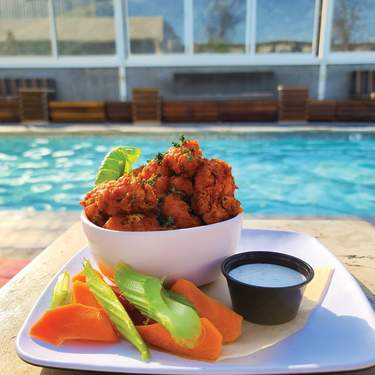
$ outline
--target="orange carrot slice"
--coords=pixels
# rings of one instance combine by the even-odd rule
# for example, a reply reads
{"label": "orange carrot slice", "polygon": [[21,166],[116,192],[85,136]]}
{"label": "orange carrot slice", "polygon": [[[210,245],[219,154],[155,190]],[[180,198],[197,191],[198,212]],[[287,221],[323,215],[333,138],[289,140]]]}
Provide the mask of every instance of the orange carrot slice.
{"label": "orange carrot slice", "polygon": [[242,316],[236,313],[229,308],[218,301],[208,296],[204,293],[190,281],[183,279],[178,279],[173,285],[171,289],[174,292],[181,294],[191,302],[200,316],[210,320],[223,336],[223,342],[227,343],[235,341],[241,334]]}
{"label": "orange carrot slice", "polygon": [[[72,277],[72,282],[76,281],[77,280],[78,280],[82,282],[86,282],[86,278],[84,273],[82,270],[81,272]],[[103,275],[98,271],[96,271],[97,275],[102,279],[103,279]]]}
{"label": "orange carrot slice", "polygon": [[209,320],[205,318],[201,318],[201,335],[197,344],[194,348],[187,348],[176,343],[172,338],[168,331],[159,323],[155,323],[150,325],[138,326],[136,327],[144,340],[151,345],[173,354],[180,355],[192,358],[204,360],[216,360],[220,355],[222,344],[222,335]]}
{"label": "orange carrot slice", "polygon": [[114,281],[114,272],[113,267],[111,267],[104,262],[105,261],[99,260],[97,263],[100,271],[101,271],[102,274],[106,276],[109,280]]}
{"label": "orange carrot slice", "polygon": [[83,272],[83,271],[77,274],[72,277],[72,282],[77,281],[77,280],[82,282],[86,282],[86,278]]}
{"label": "orange carrot slice", "polygon": [[31,328],[30,335],[34,338],[56,345],[60,345],[68,340],[82,340],[106,342],[117,342],[119,338],[106,314],[101,310],[94,307],[82,305],[83,304],[74,303],[55,308],[47,311],[44,314]]}
{"label": "orange carrot slice", "polygon": [[75,280],[73,283],[72,288],[73,302],[83,304],[83,305],[95,307],[99,309],[103,309],[103,308],[92,293],[86,283],[79,280]]}

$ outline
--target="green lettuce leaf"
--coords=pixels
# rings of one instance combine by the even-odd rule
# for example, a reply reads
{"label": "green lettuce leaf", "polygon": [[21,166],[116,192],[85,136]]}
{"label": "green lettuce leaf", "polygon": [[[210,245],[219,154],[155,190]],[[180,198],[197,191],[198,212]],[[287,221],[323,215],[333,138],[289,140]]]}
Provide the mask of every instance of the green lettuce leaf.
{"label": "green lettuce leaf", "polygon": [[96,186],[108,181],[117,179],[123,175],[130,173],[132,169],[132,165],[137,161],[141,154],[141,149],[133,147],[117,147],[108,153],[103,160],[96,176],[95,184]]}
{"label": "green lettuce leaf", "polygon": [[94,295],[97,300],[103,307],[107,313],[110,319],[121,335],[124,338],[133,344],[138,349],[141,354],[142,359],[146,361],[150,359],[150,354],[147,346],[138,332],[131,319],[123,306],[110,286],[100,278],[92,267],[89,261],[84,261],[84,273],[86,277],[86,280],[90,290]]}
{"label": "green lettuce leaf", "polygon": [[115,280],[122,293],[127,299],[131,303],[141,311],[146,316],[160,323],[171,335],[178,344],[190,348],[194,348],[199,339],[201,332],[201,325],[199,317],[196,310],[181,300],[177,300],[176,295],[165,290],[160,279],[140,273],[125,263],[120,263],[116,266],[115,275]]}
{"label": "green lettuce leaf", "polygon": [[49,307],[53,308],[71,303],[72,299],[72,296],[70,286],[70,277],[69,272],[66,271],[59,276],[54,288],[51,301],[51,306]]}

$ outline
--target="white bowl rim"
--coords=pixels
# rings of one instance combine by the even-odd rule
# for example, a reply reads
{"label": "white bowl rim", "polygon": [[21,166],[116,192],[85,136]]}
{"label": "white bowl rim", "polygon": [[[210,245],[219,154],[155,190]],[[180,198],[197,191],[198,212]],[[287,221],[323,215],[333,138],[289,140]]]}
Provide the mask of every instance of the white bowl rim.
{"label": "white bowl rim", "polygon": [[149,231],[122,231],[109,229],[98,226],[91,222],[87,217],[84,210],[82,210],[81,215],[81,219],[83,223],[95,229],[96,230],[101,231],[105,233],[111,233],[124,234],[134,236],[147,236],[159,234],[163,233],[164,234],[172,234],[178,232],[185,231],[183,232],[192,231],[203,231],[209,228],[216,227],[232,221],[236,221],[243,218],[245,212],[241,212],[232,218],[216,223],[197,226],[196,227],[176,229],[169,230]]}

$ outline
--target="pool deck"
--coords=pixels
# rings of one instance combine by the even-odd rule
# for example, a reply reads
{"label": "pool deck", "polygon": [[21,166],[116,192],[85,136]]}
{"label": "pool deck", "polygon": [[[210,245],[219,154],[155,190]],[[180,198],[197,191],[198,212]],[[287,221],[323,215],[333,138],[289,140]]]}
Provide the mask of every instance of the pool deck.
{"label": "pool deck", "polygon": [[286,132],[375,132],[375,123],[368,122],[364,123],[336,123],[280,122],[273,122],[269,123],[187,123],[183,124],[163,123],[132,124],[108,123],[66,124],[38,123],[16,124],[0,124],[0,134],[38,135],[39,134],[50,135],[93,134],[155,134],[184,133],[188,134],[200,132],[217,133],[243,133]]}

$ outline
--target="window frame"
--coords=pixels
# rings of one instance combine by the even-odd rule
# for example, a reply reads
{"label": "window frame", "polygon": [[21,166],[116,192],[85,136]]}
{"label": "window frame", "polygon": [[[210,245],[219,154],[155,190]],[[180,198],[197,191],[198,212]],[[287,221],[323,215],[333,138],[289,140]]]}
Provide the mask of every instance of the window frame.
{"label": "window frame", "polygon": [[[271,66],[276,65],[314,65],[319,64],[318,54],[316,50],[318,42],[319,30],[319,12],[322,0],[315,0],[314,13],[314,20],[312,46],[312,51],[307,53],[302,52],[284,53],[256,53],[256,16],[257,0],[246,0],[245,53],[194,53],[193,17],[194,11],[193,0],[184,0],[184,17],[185,53],[165,54],[130,54],[130,39],[127,40],[127,49],[128,51],[126,65],[128,67],[152,67],[185,66],[189,67],[210,66],[246,66],[267,65]],[[128,13],[125,22],[128,31]]]}
{"label": "window frame", "polygon": [[331,0],[329,3],[329,10],[326,22],[329,26],[329,32],[324,35],[324,42],[326,46],[327,56],[327,64],[375,64],[375,51],[332,51],[331,48],[332,31],[333,27],[334,17],[335,0]]}
{"label": "window frame", "polygon": [[[319,36],[319,51],[315,55],[314,48],[312,53],[285,53],[257,54],[255,50],[256,42],[255,30],[256,24],[256,12],[257,0],[247,0],[246,17],[246,53],[237,54],[225,53],[193,53],[193,0],[184,0],[184,33],[185,53],[158,55],[147,54],[143,55],[132,55],[129,48],[127,0],[113,0],[114,12],[115,40],[116,47],[114,55],[88,55],[84,56],[74,55],[70,56],[58,54],[57,47],[55,15],[50,12],[53,8],[53,0],[48,0],[50,25],[51,55],[41,56],[30,55],[0,56],[0,68],[118,68],[123,70],[127,67],[163,67],[184,66],[188,67],[223,66],[254,66],[263,65],[267,66],[304,65],[355,64],[375,64],[375,51],[354,51],[332,52],[330,46],[333,18],[334,0],[316,0],[315,5],[314,33],[313,46],[317,47]],[[319,32],[319,20],[320,10],[321,9],[321,24]]]}
{"label": "window frame", "polygon": [[99,59],[102,57],[109,57],[118,55],[117,32],[116,8],[115,3],[118,0],[110,0],[112,1],[114,13],[113,18],[114,40],[113,40],[115,45],[113,54],[88,55],[63,54],[60,54],[58,50],[58,34],[57,21],[57,17],[55,13],[55,8],[53,2],[55,0],[47,0],[51,9],[50,17],[52,26],[51,27],[54,39],[53,44],[55,44],[56,53],[55,57],[59,59],[72,58],[84,58],[82,59],[91,58]]}
{"label": "window frame", "polygon": [[0,68],[86,68],[102,68],[119,67],[121,64],[121,55],[119,55],[119,48],[121,37],[118,26],[118,20],[115,18],[118,13],[117,6],[121,0],[113,0],[114,14],[113,18],[115,35],[115,53],[108,55],[59,55],[58,50],[56,20],[53,2],[53,0],[47,0],[49,24],[49,33],[51,45],[51,54],[38,56],[32,55],[22,55],[6,56],[0,55]]}
{"label": "window frame", "polygon": [[[302,55],[307,56],[311,55],[315,57],[318,53],[317,48],[319,36],[319,13],[321,6],[322,0],[314,0],[315,4],[314,5],[314,15],[313,24],[312,41],[311,39],[312,45],[311,52],[298,52],[286,53],[282,52],[268,53],[256,53],[256,45],[257,41],[256,34],[256,24],[254,30],[255,35],[254,36],[254,55],[268,55],[269,58],[274,55],[282,55],[287,54],[290,56],[300,56]],[[257,23],[257,17],[256,13],[257,9],[257,0],[251,0],[255,2],[255,8],[254,10],[255,14],[254,16]]]}
{"label": "window frame", "polygon": [[51,8],[52,0],[46,0],[48,1],[47,6],[48,15],[49,33],[50,49],[51,47],[50,53],[45,55],[1,55],[0,53],[0,68],[2,65],[2,60],[11,60],[16,59],[14,60],[27,59],[41,59],[39,60],[49,59],[54,56],[54,45],[52,29],[53,21],[51,15]]}

